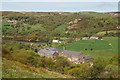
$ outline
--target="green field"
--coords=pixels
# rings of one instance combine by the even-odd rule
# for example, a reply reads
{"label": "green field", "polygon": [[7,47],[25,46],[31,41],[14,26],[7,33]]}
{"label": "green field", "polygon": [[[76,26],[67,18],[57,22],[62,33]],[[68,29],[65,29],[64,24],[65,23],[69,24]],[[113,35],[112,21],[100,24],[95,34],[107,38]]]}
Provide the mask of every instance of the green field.
{"label": "green field", "polygon": [[104,37],[103,39],[110,43],[111,43],[112,51],[115,53],[119,53],[118,49],[119,51],[118,47],[119,49],[118,45],[120,45],[119,40],[120,42],[120,38],[116,37]]}
{"label": "green field", "polygon": [[7,22],[2,22],[2,28],[3,34],[6,33],[12,34],[16,33],[16,31],[13,26],[10,25],[13,23]]}
{"label": "green field", "polygon": [[65,25],[62,25],[58,26],[55,30],[64,32],[65,30]]}
{"label": "green field", "polygon": [[[103,40],[82,40],[75,42],[67,44],[66,47],[67,50],[78,51],[79,51],[85,54],[90,55],[95,58],[100,58],[98,57],[102,58],[106,58],[111,57],[117,55],[118,51],[118,38],[116,37],[104,37]],[[58,48],[62,49],[64,47],[60,46]]]}

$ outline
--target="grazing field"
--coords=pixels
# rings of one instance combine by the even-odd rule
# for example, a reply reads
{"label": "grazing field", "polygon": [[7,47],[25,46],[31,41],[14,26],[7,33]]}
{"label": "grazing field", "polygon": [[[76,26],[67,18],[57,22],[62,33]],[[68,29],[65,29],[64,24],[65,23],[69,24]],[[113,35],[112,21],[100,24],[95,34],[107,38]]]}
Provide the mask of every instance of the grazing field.
{"label": "grazing field", "polygon": [[[87,50],[111,50],[112,48],[107,41],[101,40],[80,40],[80,41],[73,43],[68,44],[66,47],[67,49],[76,50],[74,51]],[[75,47],[75,45],[76,45],[76,46]]]}
{"label": "grazing field", "polygon": [[103,39],[109,43],[110,45],[111,43],[112,51],[115,53],[119,53],[119,50],[118,52],[119,48],[118,45],[120,45],[119,40],[120,42],[120,38],[116,37],[104,37]]}
{"label": "grazing field", "polygon": [[[82,40],[75,42],[67,44],[66,47],[67,50],[78,51],[83,52],[85,54],[90,55],[95,58],[100,58],[98,57],[106,58],[111,57],[115,55],[117,55],[118,51],[118,38],[116,37],[104,37],[103,40]],[[62,46],[59,46],[60,49],[62,49]]]}

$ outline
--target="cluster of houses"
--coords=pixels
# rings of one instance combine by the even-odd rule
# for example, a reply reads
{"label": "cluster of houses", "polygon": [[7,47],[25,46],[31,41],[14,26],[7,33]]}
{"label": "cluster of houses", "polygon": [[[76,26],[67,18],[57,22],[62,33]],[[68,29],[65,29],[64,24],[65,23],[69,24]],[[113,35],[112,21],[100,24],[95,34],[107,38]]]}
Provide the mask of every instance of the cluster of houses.
{"label": "cluster of houses", "polygon": [[6,18],[2,20],[2,21],[6,22],[17,23],[17,20],[10,20]]}
{"label": "cluster of houses", "polygon": [[[103,40],[102,37],[98,37],[93,36],[89,37],[82,37],[81,39],[79,38],[74,38],[75,41],[84,40]],[[62,41],[63,40],[54,39],[53,38],[52,43],[60,43],[64,42],[64,40]]]}
{"label": "cluster of houses", "polygon": [[17,21],[18,20],[12,20],[4,19],[1,21],[5,22],[9,22],[13,24],[4,24],[4,26],[12,26],[16,25]]}
{"label": "cluster of houses", "polygon": [[80,52],[78,52],[67,50],[63,50],[55,48],[50,47],[48,48],[42,49],[38,51],[38,54],[43,57],[46,57],[54,59],[56,56],[61,56],[65,57],[70,61],[77,64],[81,64],[85,62],[86,61],[90,60],[90,56],[84,55]]}
{"label": "cluster of houses", "polygon": [[80,19],[76,19],[73,21],[71,21],[67,24],[72,25],[77,23],[82,20]]}
{"label": "cluster of houses", "polygon": [[92,37],[83,37],[82,40],[99,40],[97,39],[103,40],[102,37],[96,37],[90,36]]}
{"label": "cluster of houses", "polygon": [[[71,21],[68,23],[69,27],[68,25],[67,30],[71,31],[74,32],[76,31],[77,27],[76,28],[77,23],[81,21],[81,19],[76,19],[73,21]],[[69,31],[67,31],[67,32],[68,32]]]}
{"label": "cluster of houses", "polygon": [[7,22],[17,23],[17,20],[7,20]]}

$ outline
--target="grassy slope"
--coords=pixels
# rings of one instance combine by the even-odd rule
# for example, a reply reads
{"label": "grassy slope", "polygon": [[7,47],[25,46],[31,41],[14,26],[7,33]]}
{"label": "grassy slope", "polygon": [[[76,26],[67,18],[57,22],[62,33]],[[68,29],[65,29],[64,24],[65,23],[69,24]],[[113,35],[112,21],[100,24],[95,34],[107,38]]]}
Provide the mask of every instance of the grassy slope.
{"label": "grassy slope", "polygon": [[109,46],[107,41],[101,40],[80,40],[80,41],[68,44],[67,47],[67,49],[78,51],[87,49],[90,50],[90,49],[97,50],[107,50],[111,49],[111,46]]}
{"label": "grassy slope", "polygon": [[[100,58],[98,57],[103,58],[109,58],[115,55],[118,55],[116,54],[118,50],[118,38],[116,37],[106,37],[102,39],[105,39],[103,40],[82,40],[75,42],[67,44],[66,48],[67,50],[78,51],[83,52],[85,54],[90,55],[94,58]],[[60,46],[58,47],[62,49],[62,46]],[[92,51],[89,49],[94,49]],[[112,43],[111,44],[111,45],[108,44]],[[88,50],[85,50],[86,49]]]}
{"label": "grassy slope", "polygon": [[92,49],[95,50],[111,50],[112,48],[112,47],[108,45],[110,44],[106,41],[102,40],[81,40],[79,41],[67,44],[66,49],[74,51],[79,51],[87,49],[88,50]]}
{"label": "grassy slope", "polygon": [[59,25],[61,26],[58,26],[55,30],[64,32],[65,30],[65,26],[63,25]]}
{"label": "grassy slope", "polygon": [[4,34],[4,32],[7,33],[15,33],[17,31],[14,29],[15,28],[10,25],[13,23],[7,22],[2,22],[2,29]]}
{"label": "grassy slope", "polygon": [[5,58],[3,58],[3,70],[2,74],[3,78],[70,78],[70,76],[63,75],[58,73],[49,71],[44,69],[31,67],[25,65],[19,62],[15,61],[8,60]]}
{"label": "grassy slope", "polygon": [[[119,51],[118,46],[119,43],[118,42],[118,37],[104,37],[103,39],[109,42],[111,45],[113,53],[118,53],[118,49]],[[119,40],[120,40],[120,39],[119,38]]]}

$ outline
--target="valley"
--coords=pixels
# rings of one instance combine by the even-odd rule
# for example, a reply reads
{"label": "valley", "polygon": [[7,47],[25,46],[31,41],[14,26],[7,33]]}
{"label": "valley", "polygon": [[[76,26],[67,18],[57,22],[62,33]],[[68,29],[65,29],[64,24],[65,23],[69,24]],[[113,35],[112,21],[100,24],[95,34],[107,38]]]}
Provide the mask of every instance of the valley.
{"label": "valley", "polygon": [[118,23],[118,20],[119,16],[114,16],[109,13],[87,12],[2,12],[2,43],[3,51],[2,49],[3,55],[2,53],[3,67],[3,78],[11,78],[9,77],[20,78],[18,77],[26,78],[75,78],[73,77],[80,78],[84,78],[88,77],[93,78],[118,78],[120,75],[116,73],[118,73],[119,57],[118,58],[119,50],[119,46],[118,48],[119,43],[120,27]]}

